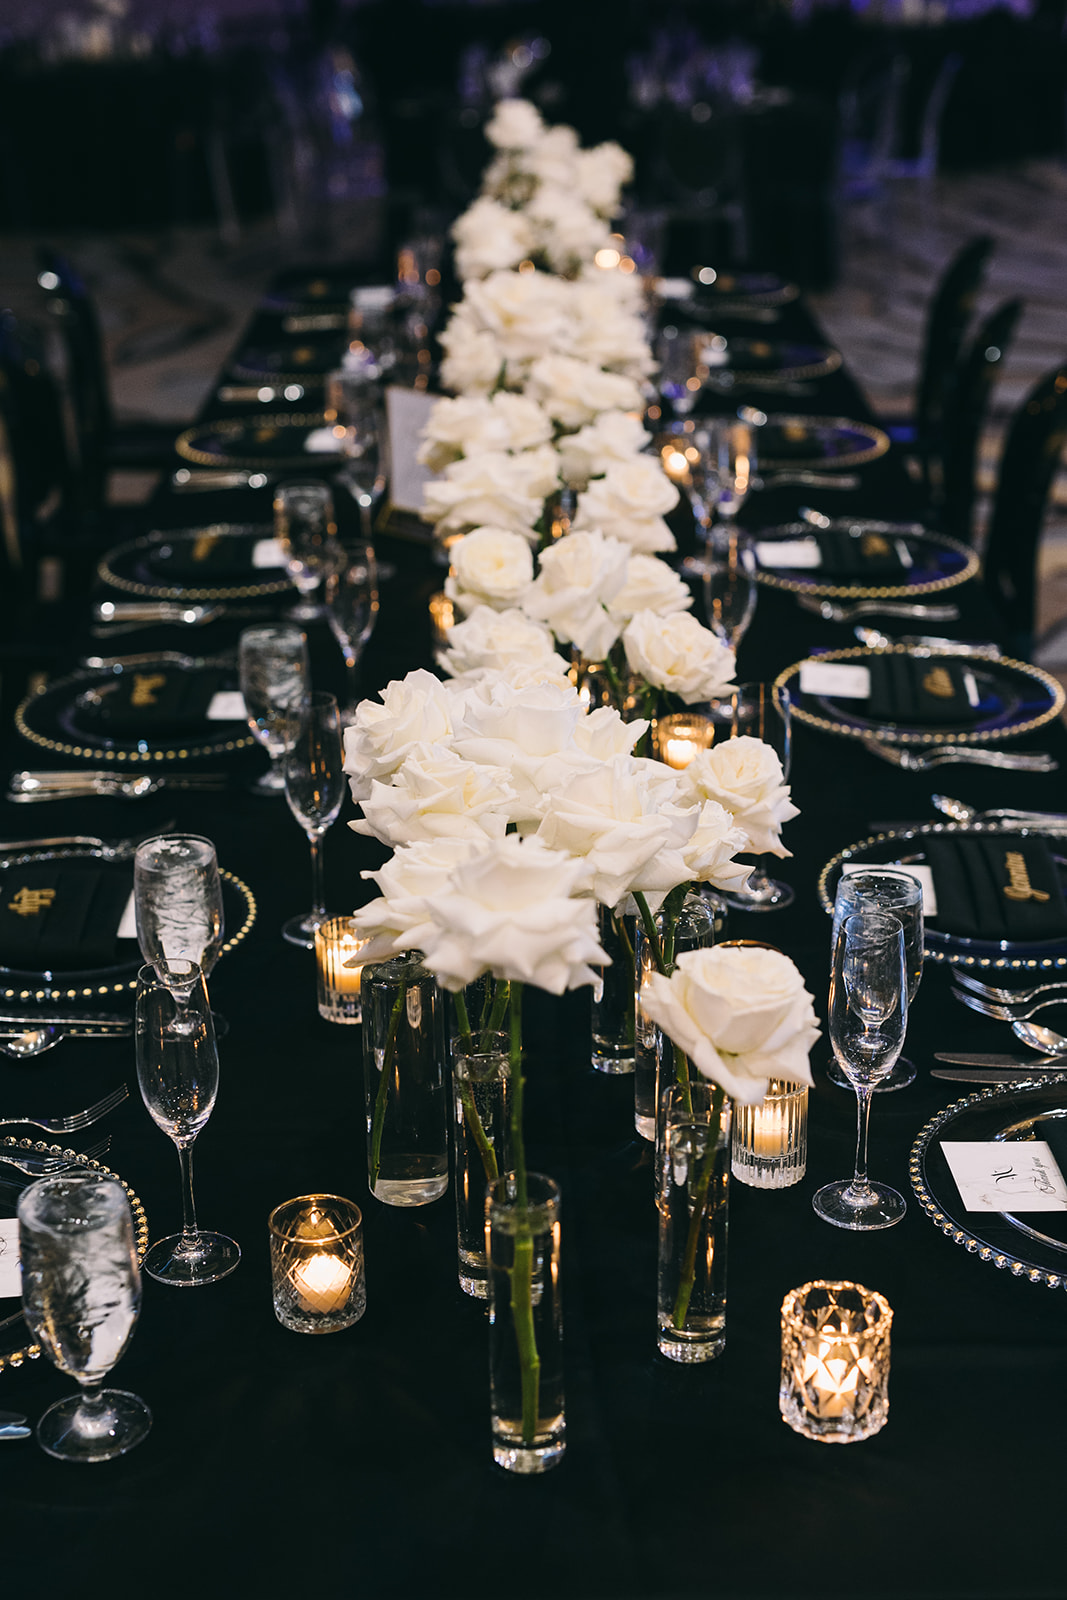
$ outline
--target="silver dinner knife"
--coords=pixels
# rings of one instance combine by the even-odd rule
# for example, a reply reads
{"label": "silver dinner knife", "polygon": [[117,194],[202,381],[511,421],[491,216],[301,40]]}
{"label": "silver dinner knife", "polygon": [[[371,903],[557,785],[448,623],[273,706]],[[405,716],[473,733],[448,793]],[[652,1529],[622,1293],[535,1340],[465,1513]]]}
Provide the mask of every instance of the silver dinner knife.
{"label": "silver dinner knife", "polygon": [[[930,1077],[941,1080],[982,1085],[992,1085],[1005,1084],[1032,1076],[1035,1069],[1031,1068],[1025,1069],[955,1069],[949,1068],[931,1069]],[[1049,1070],[1038,1068],[1038,1073]]]}
{"label": "silver dinner knife", "polygon": [[1007,1069],[1026,1068],[1060,1068],[1067,1069],[1067,1053],[1060,1055],[1033,1055],[1025,1056],[1017,1054],[994,1053],[935,1052],[935,1060],[953,1065]]}
{"label": "silver dinner knife", "polygon": [[91,1026],[95,1029],[111,1031],[128,1031],[132,1025],[130,1017],[121,1014],[47,1010],[37,1010],[30,1012],[0,1012],[0,1030],[15,1029],[23,1031],[42,1026]]}

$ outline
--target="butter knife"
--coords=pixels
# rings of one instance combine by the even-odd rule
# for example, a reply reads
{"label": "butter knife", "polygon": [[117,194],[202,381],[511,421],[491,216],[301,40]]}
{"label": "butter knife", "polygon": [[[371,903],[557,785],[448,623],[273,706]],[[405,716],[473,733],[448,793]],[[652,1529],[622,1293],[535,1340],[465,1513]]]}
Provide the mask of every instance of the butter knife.
{"label": "butter knife", "polygon": [[1053,1056],[1036,1054],[1027,1056],[1012,1054],[950,1052],[935,1052],[935,1060],[949,1064],[972,1067],[1021,1068],[1067,1068],[1067,1054]]}
{"label": "butter knife", "polygon": [[[1034,1072],[1034,1068],[1013,1070],[1005,1069],[931,1069],[930,1076],[936,1079],[982,1085],[1006,1084],[1032,1076]],[[1048,1068],[1037,1068],[1039,1074]]]}

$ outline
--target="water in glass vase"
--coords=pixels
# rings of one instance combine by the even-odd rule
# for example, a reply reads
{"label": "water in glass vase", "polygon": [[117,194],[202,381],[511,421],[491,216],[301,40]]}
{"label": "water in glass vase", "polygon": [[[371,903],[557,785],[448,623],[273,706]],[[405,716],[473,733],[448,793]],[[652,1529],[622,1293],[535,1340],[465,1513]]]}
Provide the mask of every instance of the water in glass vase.
{"label": "water in glass vase", "polygon": [[707,1362],[723,1352],[726,1336],[726,1270],[730,1160],[730,1101],[724,1101],[716,1115],[713,1089],[697,1082],[687,1088],[677,1084],[666,1093],[673,1106],[665,1133],[665,1157],[658,1187],[659,1230],[657,1315],[659,1352],[679,1363]]}
{"label": "water in glass vase", "polygon": [[558,1186],[541,1174],[529,1173],[527,1205],[518,1204],[514,1174],[501,1178],[490,1188],[486,1204],[489,1268],[491,1419],[494,1462],[507,1470],[523,1474],[539,1474],[561,1461],[565,1448],[561,1305],[559,1265],[560,1235]]}
{"label": "water in glass vase", "polygon": [[363,1037],[369,1184],[375,1199],[396,1206],[418,1206],[432,1202],[446,1192],[448,1181],[448,1125],[444,1055],[443,1001],[435,982],[416,957],[405,956],[362,969]]}
{"label": "water in glass vase", "polygon": [[511,1084],[507,1034],[475,1032],[463,1039],[453,1039],[455,1183],[458,1241],[459,1283],[465,1293],[478,1298],[487,1299],[487,1262],[485,1246],[485,1206],[488,1186],[510,1168],[510,1118]]}
{"label": "water in glass vase", "polygon": [[[651,947],[639,919],[636,930],[635,961],[636,1006],[634,1067],[635,1127],[641,1137],[651,1142],[655,1141],[657,1106],[662,1089],[673,1080],[673,1049],[659,1029],[645,1013],[641,1004],[640,989],[647,976],[656,969]],[[677,919],[670,954],[672,960],[681,952],[711,947],[726,935],[726,906],[719,895],[705,887],[687,893]],[[661,910],[655,918],[659,938],[664,939],[664,918]]]}
{"label": "water in glass vase", "polygon": [[625,1074],[634,1071],[635,1033],[634,931],[634,918],[616,915],[608,906],[599,906],[599,935],[602,946],[611,959],[611,964],[597,969],[603,985],[600,1000],[593,993],[592,1006],[592,1065],[598,1071],[610,1074]]}

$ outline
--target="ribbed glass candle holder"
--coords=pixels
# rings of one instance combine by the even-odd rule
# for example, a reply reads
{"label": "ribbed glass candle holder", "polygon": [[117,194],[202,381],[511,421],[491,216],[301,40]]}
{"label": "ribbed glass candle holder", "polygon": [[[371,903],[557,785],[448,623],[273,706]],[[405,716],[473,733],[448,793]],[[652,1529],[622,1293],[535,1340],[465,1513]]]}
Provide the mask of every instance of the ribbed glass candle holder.
{"label": "ribbed glass candle holder", "polygon": [[779,1079],[771,1079],[764,1102],[758,1105],[737,1105],[734,1112],[732,1154],[732,1173],[735,1179],[751,1187],[774,1189],[790,1187],[801,1181],[806,1171],[808,1102],[808,1087]]}

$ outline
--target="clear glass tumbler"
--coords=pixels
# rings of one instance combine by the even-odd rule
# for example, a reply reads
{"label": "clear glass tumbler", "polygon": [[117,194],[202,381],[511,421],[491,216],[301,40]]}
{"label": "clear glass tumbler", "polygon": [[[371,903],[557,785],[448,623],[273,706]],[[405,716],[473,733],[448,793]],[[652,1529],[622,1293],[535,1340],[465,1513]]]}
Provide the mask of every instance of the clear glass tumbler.
{"label": "clear glass tumbler", "polygon": [[659,1219],[657,1305],[659,1351],[671,1360],[685,1364],[712,1360],[724,1351],[726,1339],[726,1271],[730,1161],[731,1103],[721,1090],[703,1080],[690,1068],[688,1083],[674,1083],[662,1093],[661,1102],[664,1148],[657,1179]]}
{"label": "clear glass tumbler", "polygon": [[542,1473],[562,1459],[565,1449],[560,1272],[560,1197],[557,1185],[543,1174],[526,1174],[526,1202],[520,1202],[514,1173],[502,1177],[490,1187],[486,1201],[486,1234],[489,1274],[491,1417],[494,1461],[501,1467],[520,1474]]}
{"label": "clear glass tumbler", "polygon": [[599,935],[602,947],[610,958],[610,964],[598,969],[603,985],[600,1000],[592,990],[592,1066],[605,1074],[622,1075],[634,1071],[635,1035],[634,918],[615,913],[610,907],[602,905],[598,907]]}
{"label": "clear glass tumbler", "polygon": [[362,969],[363,1043],[369,1185],[374,1198],[397,1207],[428,1204],[445,1193],[448,1183],[448,1111],[445,1082],[444,1000],[433,977],[422,965],[416,952]]}

